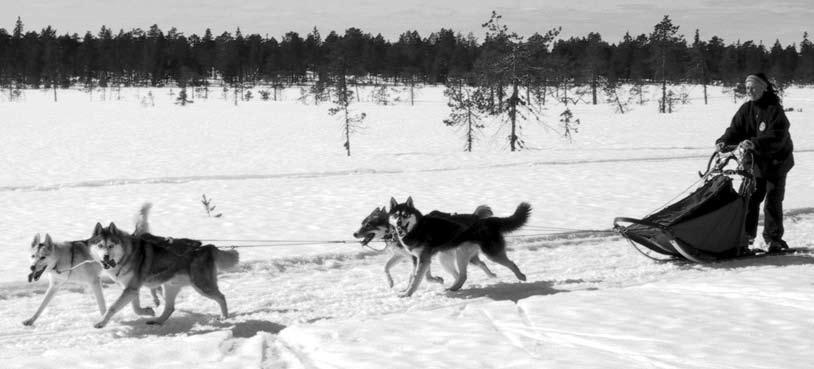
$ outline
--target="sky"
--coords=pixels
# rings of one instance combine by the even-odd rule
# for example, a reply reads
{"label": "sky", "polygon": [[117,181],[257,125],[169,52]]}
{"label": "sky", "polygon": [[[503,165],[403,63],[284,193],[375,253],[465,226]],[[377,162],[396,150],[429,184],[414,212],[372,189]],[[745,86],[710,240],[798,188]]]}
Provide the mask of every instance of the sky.
{"label": "sky", "polygon": [[599,32],[608,42],[618,42],[627,31],[634,35],[649,33],[664,15],[669,15],[681,33],[690,41],[696,29],[700,29],[702,39],[708,39],[715,35],[728,42],[752,40],[770,45],[778,38],[783,45],[801,42],[804,31],[813,31],[814,8],[804,0],[696,0],[670,1],[616,0],[561,1],[543,0],[530,1],[514,0],[477,1],[465,0],[303,0],[294,1],[262,0],[225,1],[221,0],[140,0],[136,2],[120,0],[0,0],[0,28],[12,29],[17,16],[21,17],[27,30],[39,30],[48,25],[55,27],[59,33],[83,33],[89,30],[95,33],[104,25],[114,30],[138,28],[146,29],[156,23],[164,32],[174,26],[186,35],[201,34],[209,27],[216,34],[240,28],[243,34],[255,33],[278,38],[291,30],[306,35],[316,26],[323,36],[334,30],[340,33],[352,26],[372,34],[380,34],[389,40],[396,40],[398,35],[408,30],[417,30],[423,37],[444,27],[466,35],[470,32],[480,40],[483,35],[481,24],[488,20],[493,9],[502,15],[504,23],[520,35],[529,36],[536,32],[542,33],[554,27],[562,27],[561,37],[584,36],[591,32]]}

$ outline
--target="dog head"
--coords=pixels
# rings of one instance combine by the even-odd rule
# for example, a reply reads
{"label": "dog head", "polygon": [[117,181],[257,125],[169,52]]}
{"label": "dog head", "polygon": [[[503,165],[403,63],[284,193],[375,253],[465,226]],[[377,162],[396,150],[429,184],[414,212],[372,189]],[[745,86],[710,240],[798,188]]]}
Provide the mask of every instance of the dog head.
{"label": "dog head", "polygon": [[106,229],[98,222],[94,229],[92,237],[87,241],[93,257],[102,264],[105,269],[114,268],[119,264],[126,254],[129,247],[129,238],[127,234],[119,230],[113,222]]}
{"label": "dog head", "polygon": [[361,223],[361,227],[353,235],[356,239],[361,239],[362,246],[366,245],[371,241],[375,239],[384,239],[390,231],[390,225],[388,219],[388,213],[383,206],[382,208],[375,208]]}
{"label": "dog head", "polygon": [[46,270],[55,268],[57,261],[57,256],[54,251],[54,244],[49,234],[46,234],[44,242],[40,242],[40,235],[36,234],[31,244],[30,269],[30,273],[28,276],[28,282],[38,281],[41,276]]}
{"label": "dog head", "polygon": [[390,224],[396,227],[403,232],[409,232],[417,224],[418,220],[422,215],[420,211],[414,207],[412,198],[409,196],[405,203],[400,204],[392,197],[390,201],[389,220]]}

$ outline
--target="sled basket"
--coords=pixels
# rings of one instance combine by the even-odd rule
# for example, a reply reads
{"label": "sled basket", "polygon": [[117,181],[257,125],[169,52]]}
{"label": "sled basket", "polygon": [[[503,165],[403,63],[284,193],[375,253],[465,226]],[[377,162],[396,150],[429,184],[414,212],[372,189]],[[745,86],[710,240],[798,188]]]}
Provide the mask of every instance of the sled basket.
{"label": "sled basket", "polygon": [[[645,247],[655,253],[668,256],[672,259],[684,259],[695,262],[706,262],[741,256],[747,249],[747,237],[745,231],[746,212],[754,181],[751,172],[740,168],[736,170],[721,170],[731,158],[714,158],[720,153],[714,153],[706,173],[701,175],[706,179],[704,184],[684,198],[661,210],[642,219],[619,217],[614,220],[614,230],[634,243]],[[735,191],[732,176],[742,176],[740,191]],[[711,167],[713,159],[718,159],[715,167]],[[740,165],[742,161],[737,159]]]}

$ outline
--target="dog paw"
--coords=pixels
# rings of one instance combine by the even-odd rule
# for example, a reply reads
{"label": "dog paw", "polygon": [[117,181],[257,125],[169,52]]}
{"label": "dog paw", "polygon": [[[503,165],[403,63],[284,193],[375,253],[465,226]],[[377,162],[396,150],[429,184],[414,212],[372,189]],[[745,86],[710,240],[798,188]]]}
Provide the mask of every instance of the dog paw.
{"label": "dog paw", "polygon": [[32,326],[34,322],[34,319],[28,319],[26,320],[21,323],[25,326]]}
{"label": "dog paw", "polygon": [[412,292],[408,290],[403,290],[405,291],[401,291],[398,295],[398,297],[403,298],[411,297],[413,293],[414,292]]}
{"label": "dog paw", "polygon": [[527,279],[527,277],[523,274],[521,274],[517,276],[518,279],[522,281],[526,281]]}
{"label": "dog paw", "polygon": [[95,324],[94,323],[94,328],[100,329],[101,328],[105,327],[106,323],[107,322],[101,321],[103,322],[99,322]]}

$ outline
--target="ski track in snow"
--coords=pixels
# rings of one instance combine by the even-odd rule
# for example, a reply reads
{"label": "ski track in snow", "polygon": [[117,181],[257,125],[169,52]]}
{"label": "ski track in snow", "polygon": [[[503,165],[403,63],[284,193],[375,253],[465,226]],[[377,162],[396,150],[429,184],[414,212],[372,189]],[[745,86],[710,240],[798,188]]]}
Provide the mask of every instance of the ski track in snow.
{"label": "ski track in snow", "polygon": [[[364,174],[395,174],[437,172],[447,172],[451,171],[534,166],[549,165],[572,165],[606,163],[628,163],[658,161],[656,162],[708,158],[709,155],[688,154],[681,156],[648,157],[634,158],[617,158],[586,160],[571,160],[535,161],[488,165],[436,168],[428,169],[406,170],[358,169],[344,171],[326,172],[315,172],[267,174],[218,175],[171,177],[139,178],[121,178],[51,184],[45,185],[13,186],[0,187],[0,192],[7,191],[52,191],[67,188],[85,188],[142,184],[163,184],[184,183],[204,181],[212,181],[291,178],[318,178]],[[795,153],[812,153],[814,149],[796,149]],[[700,151],[704,148],[684,148],[688,150]]]}

